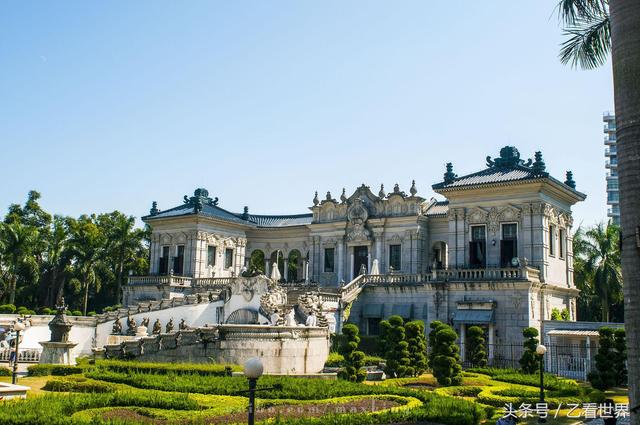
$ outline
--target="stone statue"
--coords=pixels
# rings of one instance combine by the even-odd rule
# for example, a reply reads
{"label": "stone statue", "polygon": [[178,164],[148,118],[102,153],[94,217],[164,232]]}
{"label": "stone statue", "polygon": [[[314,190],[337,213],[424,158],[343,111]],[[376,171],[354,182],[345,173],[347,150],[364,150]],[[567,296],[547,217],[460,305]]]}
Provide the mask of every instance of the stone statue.
{"label": "stone statue", "polygon": [[129,315],[127,319],[127,325],[128,327],[127,331],[127,335],[135,335],[137,326],[136,320],[130,315]]}
{"label": "stone statue", "polygon": [[285,326],[293,327],[297,326],[297,324],[295,318],[295,313],[293,308],[290,308],[285,316]]}
{"label": "stone statue", "polygon": [[149,328],[149,324],[150,320],[148,317],[144,317],[141,323],[141,326],[144,326],[145,328]]}
{"label": "stone statue", "polygon": [[280,325],[280,315],[278,310],[276,308],[273,313],[272,313],[270,317],[270,321],[273,326],[277,326]]}
{"label": "stone statue", "polygon": [[170,318],[169,322],[167,323],[165,329],[167,334],[173,331],[174,327],[173,318]]}
{"label": "stone statue", "polygon": [[202,303],[202,296],[199,292],[197,295],[197,303]]}
{"label": "stone statue", "polygon": [[120,320],[118,318],[114,323],[113,325],[112,332],[113,335],[120,335],[122,332],[122,324]]}
{"label": "stone statue", "polygon": [[179,330],[187,330],[188,328],[188,327],[184,318],[182,318],[179,324]]}
{"label": "stone statue", "polygon": [[152,333],[155,335],[157,335],[161,333],[161,323],[159,317],[154,323]]}

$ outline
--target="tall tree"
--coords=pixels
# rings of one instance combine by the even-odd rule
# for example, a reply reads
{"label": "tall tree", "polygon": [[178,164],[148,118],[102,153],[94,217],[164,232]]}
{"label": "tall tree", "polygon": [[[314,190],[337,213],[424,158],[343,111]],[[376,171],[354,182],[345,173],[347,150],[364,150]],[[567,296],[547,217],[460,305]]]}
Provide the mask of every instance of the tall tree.
{"label": "tall tree", "polygon": [[622,271],[625,281],[624,287],[626,336],[628,341],[628,359],[630,390],[630,400],[632,408],[631,423],[640,425],[640,335],[640,241],[640,169],[640,77],[640,0],[561,0],[559,4],[561,15],[566,25],[569,38],[568,43],[577,36],[576,48],[568,48],[565,62],[572,62],[588,69],[603,64],[609,51],[612,55],[618,158],[618,167],[620,198],[620,212],[622,232]]}
{"label": "tall tree", "polygon": [[33,254],[33,247],[38,236],[36,229],[30,226],[24,225],[17,221],[7,224],[3,224],[0,230],[4,248],[4,253],[3,257],[5,270],[5,274],[7,281],[8,301],[10,305],[15,303],[18,279],[25,270],[32,271],[36,268],[35,261]]}
{"label": "tall tree", "polygon": [[588,311],[584,312],[594,314],[599,311],[599,317],[586,317],[592,320],[611,321],[611,305],[620,305],[623,301],[619,243],[619,227],[610,223],[606,226],[601,223],[585,231],[580,228],[576,233],[574,240],[574,251],[576,284],[581,291],[581,311],[586,304]]}
{"label": "tall tree", "polygon": [[40,278],[39,305],[50,306],[54,305],[63,296],[62,292],[66,270],[70,265],[72,255],[70,251],[70,235],[67,226],[66,220],[60,216],[55,216],[52,223],[51,230],[47,239],[46,251],[44,258],[43,271]]}
{"label": "tall tree", "polygon": [[106,238],[95,223],[95,216],[89,216],[83,215],[78,220],[68,219],[68,223],[71,235],[70,242],[72,252],[79,278],[83,295],[83,315],[87,313],[88,300],[90,287],[96,285],[99,281],[99,277],[98,270],[105,251]]}

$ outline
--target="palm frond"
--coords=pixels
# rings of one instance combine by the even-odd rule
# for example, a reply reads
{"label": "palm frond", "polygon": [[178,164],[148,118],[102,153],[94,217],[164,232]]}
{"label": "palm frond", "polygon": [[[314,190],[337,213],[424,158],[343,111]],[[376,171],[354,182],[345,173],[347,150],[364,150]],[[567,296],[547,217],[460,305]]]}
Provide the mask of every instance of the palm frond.
{"label": "palm frond", "polygon": [[608,15],[608,0],[559,0],[559,1],[556,7],[560,18],[565,24],[571,26],[580,20],[586,19],[591,20],[598,17]]}
{"label": "palm frond", "polygon": [[606,15],[594,20],[590,19],[579,19],[572,25],[565,29],[564,35],[570,38],[561,44],[560,59],[562,64],[571,64],[572,67],[580,67],[584,69],[594,69],[606,63],[611,48],[610,27],[609,15]]}

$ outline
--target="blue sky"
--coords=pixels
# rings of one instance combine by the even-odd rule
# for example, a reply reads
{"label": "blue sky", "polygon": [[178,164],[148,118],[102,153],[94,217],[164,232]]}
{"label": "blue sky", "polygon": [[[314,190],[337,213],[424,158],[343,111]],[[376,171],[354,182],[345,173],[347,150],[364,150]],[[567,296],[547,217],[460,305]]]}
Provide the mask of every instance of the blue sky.
{"label": "blue sky", "polygon": [[556,57],[562,39],[552,1],[318,1],[263,1],[1,2],[0,11],[0,207],[4,210],[11,202],[23,202],[30,188],[42,192],[42,204],[52,212],[71,215],[117,209],[138,217],[147,213],[154,199],[162,210],[176,205],[196,187],[206,187],[224,208],[238,212],[247,204],[253,213],[306,213],[315,191],[339,196],[343,186],[350,192],[363,182],[377,191],[381,182],[389,191],[396,182],[406,191],[414,178],[421,196],[432,197],[431,185],[441,179],[446,161],[452,161],[458,174],[476,171],[505,144],[515,145],[527,159],[541,149],[550,172],[561,179],[567,169],[573,170],[578,187],[589,199],[574,209],[575,222],[589,224],[606,218],[606,203],[602,112],[613,107],[611,64],[597,71],[578,71],[561,65]]}

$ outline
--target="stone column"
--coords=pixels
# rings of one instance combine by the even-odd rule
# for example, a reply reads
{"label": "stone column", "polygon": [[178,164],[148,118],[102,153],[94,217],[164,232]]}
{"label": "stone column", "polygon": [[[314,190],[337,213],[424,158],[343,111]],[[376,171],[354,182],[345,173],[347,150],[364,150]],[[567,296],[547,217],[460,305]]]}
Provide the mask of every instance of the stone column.
{"label": "stone column", "polygon": [[288,282],[288,258],[285,258],[284,261],[284,278],[285,282]]}
{"label": "stone column", "polygon": [[354,254],[353,247],[350,247],[350,261],[349,274],[350,278],[349,281],[353,280],[354,278],[353,272],[354,264]]}
{"label": "stone column", "polygon": [[270,275],[269,270],[269,259],[266,259],[265,257],[264,264],[264,272],[267,277],[271,276]]}
{"label": "stone column", "polygon": [[338,284],[340,284],[344,279],[344,243],[341,239],[338,243]]}
{"label": "stone column", "polygon": [[586,352],[585,377],[584,375],[583,379],[585,379],[587,374],[591,371],[591,351],[590,349],[591,345],[591,341],[590,336],[587,335],[586,338],[586,348],[585,346]]}

